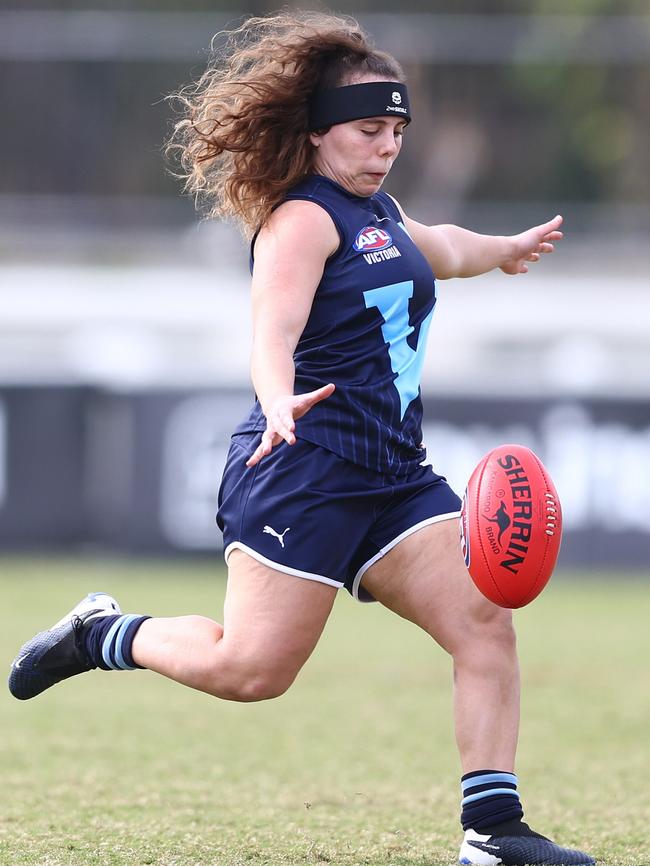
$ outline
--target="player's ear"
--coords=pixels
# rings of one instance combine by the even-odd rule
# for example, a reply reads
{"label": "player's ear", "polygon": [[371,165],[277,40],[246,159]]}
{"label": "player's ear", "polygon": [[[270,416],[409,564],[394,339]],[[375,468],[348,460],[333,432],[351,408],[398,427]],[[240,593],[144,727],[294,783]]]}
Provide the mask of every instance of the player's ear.
{"label": "player's ear", "polygon": [[310,141],[314,147],[319,148],[322,137],[331,129],[331,126],[322,129],[311,132],[309,134]]}

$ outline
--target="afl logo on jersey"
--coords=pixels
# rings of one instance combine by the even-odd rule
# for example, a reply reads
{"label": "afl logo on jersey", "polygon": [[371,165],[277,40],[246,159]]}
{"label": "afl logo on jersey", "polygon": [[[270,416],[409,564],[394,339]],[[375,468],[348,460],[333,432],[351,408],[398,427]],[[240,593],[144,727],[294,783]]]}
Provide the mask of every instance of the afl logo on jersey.
{"label": "afl logo on jersey", "polygon": [[383,229],[377,227],[367,226],[358,233],[353,246],[356,251],[361,252],[368,252],[382,250],[392,245],[393,240],[390,234]]}

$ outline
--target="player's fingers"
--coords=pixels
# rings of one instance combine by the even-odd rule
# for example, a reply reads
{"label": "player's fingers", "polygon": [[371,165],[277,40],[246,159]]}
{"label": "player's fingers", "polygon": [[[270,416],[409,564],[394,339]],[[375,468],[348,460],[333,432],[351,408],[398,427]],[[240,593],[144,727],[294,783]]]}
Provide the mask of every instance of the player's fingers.
{"label": "player's fingers", "polygon": [[538,262],[540,259],[540,254],[535,252],[534,251],[527,259],[527,261],[532,262]]}
{"label": "player's fingers", "polygon": [[295,434],[292,431],[285,427],[278,431],[281,439],[285,441],[291,445],[295,444],[296,440]]}
{"label": "player's fingers", "polygon": [[263,456],[262,445],[259,445],[253,453],[246,462],[245,466],[251,467],[257,464],[261,460]]}
{"label": "player's fingers", "polygon": [[261,443],[265,450],[270,451],[274,444],[276,444],[278,440],[278,434],[275,425],[269,423],[262,436]]}
{"label": "player's fingers", "polygon": [[295,417],[299,418],[312,408],[315,404],[329,397],[335,391],[335,386],[331,383],[327,385],[306,394],[302,396],[296,406]]}
{"label": "player's fingers", "polygon": [[332,382],[314,391],[307,395],[310,399],[311,405],[312,405],[325,399],[330,396],[335,391],[335,386]]}
{"label": "player's fingers", "polygon": [[563,220],[562,216],[558,214],[551,220],[537,227],[541,231],[546,234],[557,231],[562,224]]}
{"label": "player's fingers", "polygon": [[549,222],[535,227],[529,231],[528,236],[536,239],[537,243],[562,239],[563,234],[558,227],[560,223],[556,223],[556,220],[561,219],[556,216],[555,220]]}
{"label": "player's fingers", "polygon": [[295,444],[295,434],[294,436],[295,424],[292,413],[284,413],[282,416],[278,415],[277,420],[274,426],[276,432],[279,436],[290,444]]}
{"label": "player's fingers", "polygon": [[252,466],[259,462],[262,458],[270,453],[274,445],[279,442],[279,438],[275,441],[277,434],[269,428],[263,432],[261,441],[257,448],[246,462],[246,466]]}

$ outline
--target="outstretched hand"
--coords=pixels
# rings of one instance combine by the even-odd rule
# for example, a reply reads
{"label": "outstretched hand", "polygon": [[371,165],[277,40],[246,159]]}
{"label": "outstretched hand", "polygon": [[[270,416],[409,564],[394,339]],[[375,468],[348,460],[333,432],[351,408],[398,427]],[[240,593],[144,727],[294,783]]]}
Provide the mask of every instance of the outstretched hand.
{"label": "outstretched hand", "polygon": [[509,259],[500,266],[501,270],[505,273],[511,275],[528,272],[528,262],[538,262],[542,254],[554,252],[554,241],[561,240],[564,234],[559,230],[564,218],[558,215],[547,223],[531,228],[517,235],[511,236],[508,240],[513,244]]}
{"label": "outstretched hand", "polygon": [[264,456],[268,455],[275,446],[284,441],[291,445],[295,444],[296,438],[294,433],[296,420],[303,416],[317,403],[331,396],[335,389],[335,385],[331,383],[311,392],[299,395],[285,395],[278,398],[273,402],[266,416],[267,420],[267,426],[262,436],[260,444],[245,464],[250,467],[256,465]]}

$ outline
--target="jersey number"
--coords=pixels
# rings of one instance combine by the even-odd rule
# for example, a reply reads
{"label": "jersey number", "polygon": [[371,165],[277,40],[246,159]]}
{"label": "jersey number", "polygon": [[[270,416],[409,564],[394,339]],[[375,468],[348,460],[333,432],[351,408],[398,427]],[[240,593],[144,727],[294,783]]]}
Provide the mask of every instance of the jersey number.
{"label": "jersey number", "polygon": [[415,351],[407,342],[407,338],[414,330],[409,321],[409,300],[413,296],[414,286],[413,281],[406,281],[381,287],[364,292],[365,308],[377,307],[383,318],[382,334],[387,344],[391,367],[396,376],[394,383],[399,395],[402,421],[409,403],[418,396],[420,379],[423,364],[428,333],[431,322],[433,309],[422,322]]}

